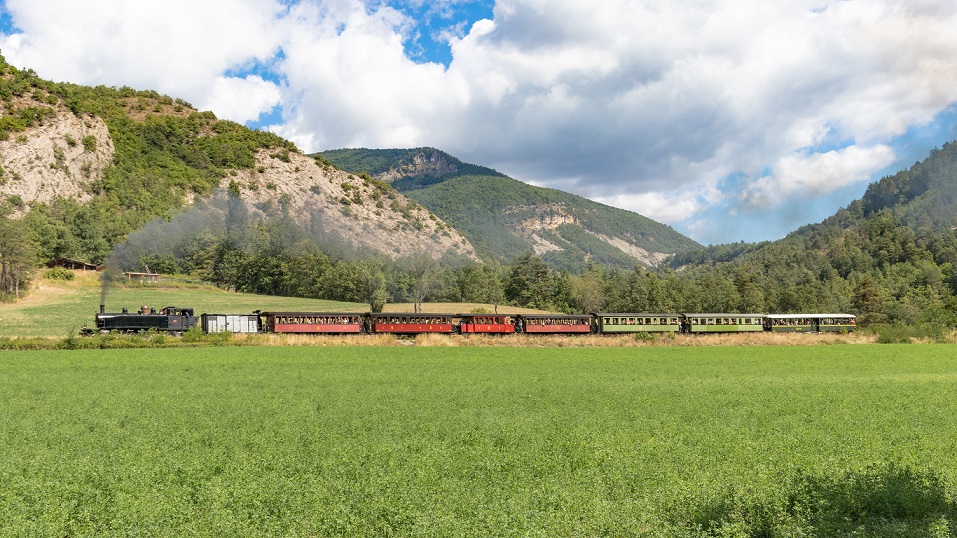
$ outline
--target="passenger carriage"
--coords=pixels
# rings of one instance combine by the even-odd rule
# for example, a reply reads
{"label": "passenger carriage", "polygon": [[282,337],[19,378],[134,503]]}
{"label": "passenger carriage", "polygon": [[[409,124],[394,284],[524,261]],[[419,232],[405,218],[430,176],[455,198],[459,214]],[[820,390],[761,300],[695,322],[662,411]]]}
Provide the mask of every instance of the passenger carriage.
{"label": "passenger carriage", "polygon": [[765,329],[772,332],[853,332],[856,327],[856,316],[849,314],[770,314],[765,317]]}
{"label": "passenger carriage", "polygon": [[510,334],[515,332],[515,323],[513,316],[505,314],[461,314],[457,316],[461,320],[459,325],[461,334]]}
{"label": "passenger carriage", "polygon": [[454,331],[453,319],[455,316],[451,314],[427,313],[371,313],[369,317],[369,332],[377,333],[402,334],[443,333],[448,334]]}
{"label": "passenger carriage", "polygon": [[364,315],[360,313],[330,312],[261,312],[263,329],[267,332],[294,334],[356,334],[364,331]]}
{"label": "passenger carriage", "polygon": [[529,315],[521,314],[516,316],[518,326],[520,331],[531,334],[576,334],[591,333],[592,329],[591,325],[592,315],[552,315],[548,314],[542,315]]}
{"label": "passenger carriage", "polygon": [[723,314],[711,313],[697,313],[693,314],[681,314],[684,324],[684,331],[691,334],[712,333],[763,332],[765,315],[761,314],[743,314],[727,313]]}
{"label": "passenger carriage", "polygon": [[663,313],[592,313],[595,332],[602,334],[612,334],[646,332],[663,332],[678,333],[681,328],[681,316],[677,314]]}

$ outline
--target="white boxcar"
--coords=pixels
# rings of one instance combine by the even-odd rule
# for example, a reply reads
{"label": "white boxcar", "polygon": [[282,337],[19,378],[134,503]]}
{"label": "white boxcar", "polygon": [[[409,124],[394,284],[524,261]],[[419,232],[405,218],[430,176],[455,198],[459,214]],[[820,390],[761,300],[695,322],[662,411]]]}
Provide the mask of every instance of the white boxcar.
{"label": "white boxcar", "polygon": [[202,314],[202,327],[204,332],[209,333],[225,332],[236,333],[255,333],[259,332],[259,314]]}

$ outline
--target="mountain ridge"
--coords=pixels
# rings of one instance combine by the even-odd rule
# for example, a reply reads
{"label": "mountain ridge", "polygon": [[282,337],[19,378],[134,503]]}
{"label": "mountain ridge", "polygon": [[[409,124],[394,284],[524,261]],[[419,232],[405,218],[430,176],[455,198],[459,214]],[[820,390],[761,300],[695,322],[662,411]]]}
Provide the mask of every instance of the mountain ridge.
{"label": "mountain ridge", "polygon": [[317,153],[343,169],[356,173],[366,173],[378,180],[389,181],[401,192],[416,200],[464,233],[482,256],[506,260],[532,250],[556,269],[583,272],[591,262],[629,269],[637,263],[652,267],[676,252],[701,247],[697,243],[666,226],[638,214],[609,206],[566,192],[529,185],[492,169],[466,163],[439,150],[427,147],[401,150],[349,149]]}

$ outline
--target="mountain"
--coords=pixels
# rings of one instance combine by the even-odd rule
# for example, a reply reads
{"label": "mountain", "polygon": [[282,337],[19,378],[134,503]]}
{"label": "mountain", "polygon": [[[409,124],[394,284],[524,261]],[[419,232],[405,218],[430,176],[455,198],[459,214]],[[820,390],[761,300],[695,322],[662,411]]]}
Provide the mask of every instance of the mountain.
{"label": "mountain", "polygon": [[669,261],[670,268],[693,279],[700,275],[723,279],[729,292],[741,297],[751,294],[756,310],[770,312],[845,310],[858,314],[863,323],[900,323],[912,326],[951,327],[957,322],[957,160],[957,142],[949,142],[910,168],[871,184],[864,195],[822,222],[801,227],[781,240],[754,244],[739,243],[680,253]]}
{"label": "mountain", "polygon": [[214,199],[225,197],[226,188],[243,199],[252,222],[286,214],[300,226],[350,248],[377,252],[394,259],[424,252],[435,259],[446,255],[478,260],[473,246],[459,232],[388,184],[359,177],[331,166],[329,162],[304,155],[291,143],[272,134],[249,129],[193,108],[189,103],[153,92],[101,86],[94,88],[43,80],[32,71],[11,67],[0,56],[0,201],[5,213],[22,219],[29,227],[42,261],[64,257],[101,263],[128,234],[155,218],[169,219],[197,203],[219,208]]}
{"label": "mountain", "polygon": [[590,263],[630,268],[637,264],[656,265],[673,254],[699,248],[700,245],[669,227],[635,213],[601,204],[566,192],[532,186],[485,167],[465,163],[435,148],[409,149],[346,149],[323,152],[318,155],[343,169],[390,183],[402,193],[418,202],[463,233],[483,257],[507,260],[532,250],[554,268],[580,274]]}

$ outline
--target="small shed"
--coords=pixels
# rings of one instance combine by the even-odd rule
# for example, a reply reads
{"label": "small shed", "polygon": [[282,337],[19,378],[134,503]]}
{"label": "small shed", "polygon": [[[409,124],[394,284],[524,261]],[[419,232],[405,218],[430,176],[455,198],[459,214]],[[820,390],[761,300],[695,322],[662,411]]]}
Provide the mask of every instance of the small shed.
{"label": "small shed", "polygon": [[102,270],[102,265],[97,265],[78,260],[61,257],[48,262],[47,266],[51,268],[59,267],[74,270],[84,270],[97,271]]}
{"label": "small shed", "polygon": [[135,281],[144,284],[157,284],[160,278],[160,274],[155,273],[133,272],[123,272],[124,276],[126,276],[128,281]]}

